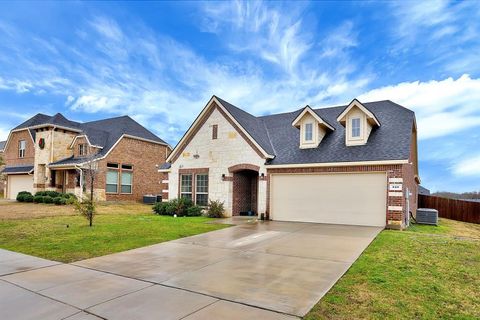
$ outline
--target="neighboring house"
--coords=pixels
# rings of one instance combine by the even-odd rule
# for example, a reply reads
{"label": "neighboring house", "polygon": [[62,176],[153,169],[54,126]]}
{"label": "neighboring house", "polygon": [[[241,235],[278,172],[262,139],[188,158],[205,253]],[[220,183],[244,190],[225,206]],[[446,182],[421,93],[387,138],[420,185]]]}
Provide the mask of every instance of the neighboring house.
{"label": "neighboring house", "polygon": [[355,99],[349,105],[331,108],[313,109],[309,106],[293,112],[256,117],[217,97],[213,96],[169,156],[166,163],[159,171],[165,174],[164,181],[169,186],[164,191],[164,199],[182,197],[190,198],[199,205],[206,205],[208,199],[224,201],[227,215],[243,215],[249,212],[274,220],[380,226],[403,229],[408,223],[408,212],[416,213],[419,178],[417,162],[417,139],[415,113],[391,101],[363,103]]}
{"label": "neighboring house", "polygon": [[421,195],[429,195],[431,194],[430,190],[420,185],[418,187],[418,194]]}
{"label": "neighboring house", "polygon": [[5,175],[1,173],[1,172],[5,166],[6,165],[2,165],[2,161],[6,161],[4,159],[4,153],[3,151],[6,141],[0,141],[0,198],[4,197],[5,195]]}
{"label": "neighboring house", "polygon": [[167,143],[127,116],[82,123],[71,121],[60,114],[52,116],[38,114],[11,130],[4,148],[6,166],[2,172],[7,175],[7,197],[15,200],[17,193],[23,190],[33,192],[48,190],[73,193],[81,197],[89,186],[84,170],[93,162],[98,171],[94,184],[95,197],[99,200],[140,200],[144,194],[161,194],[162,187],[157,167],[163,164],[171,149]]}

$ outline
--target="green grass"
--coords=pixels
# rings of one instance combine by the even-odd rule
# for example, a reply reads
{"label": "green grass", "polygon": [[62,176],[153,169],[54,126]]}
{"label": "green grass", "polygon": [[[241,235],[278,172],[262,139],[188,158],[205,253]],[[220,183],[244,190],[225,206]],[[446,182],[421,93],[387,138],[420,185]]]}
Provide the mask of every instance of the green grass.
{"label": "green grass", "polygon": [[476,319],[480,319],[480,226],[442,219],[439,227],[417,225],[404,232],[384,230],[377,237],[350,269],[310,312],[304,319]]}
{"label": "green grass", "polygon": [[0,247],[6,249],[62,262],[71,262],[162,242],[215,230],[226,227],[226,225],[205,223],[212,220],[202,217],[176,218],[146,214],[114,214],[96,215],[93,227],[88,227],[86,219],[80,216],[62,216],[16,220],[0,220]]}

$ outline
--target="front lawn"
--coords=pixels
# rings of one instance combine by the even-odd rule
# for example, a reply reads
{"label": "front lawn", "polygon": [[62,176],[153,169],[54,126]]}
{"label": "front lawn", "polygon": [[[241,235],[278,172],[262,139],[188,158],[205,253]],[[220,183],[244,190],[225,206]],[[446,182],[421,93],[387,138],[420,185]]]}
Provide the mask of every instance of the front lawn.
{"label": "front lawn", "polygon": [[439,227],[415,225],[403,232],[385,230],[377,237],[350,269],[309,313],[304,319],[476,319],[480,319],[480,225],[459,222],[445,219],[441,219]]}
{"label": "front lawn", "polygon": [[[1,202],[0,207],[0,248],[6,249],[61,262],[71,262],[162,242],[228,227],[227,225],[206,223],[212,219],[200,217],[177,218],[154,215],[151,211],[151,206],[132,203],[121,203],[103,204],[99,206],[99,213],[95,218],[93,227],[88,227],[86,218],[74,214],[70,206],[59,206],[40,204],[24,204]],[[28,211],[22,212],[22,205],[26,211],[32,206],[39,211],[45,210],[49,216],[44,218],[43,214],[35,215]],[[57,215],[52,214],[57,211]]]}

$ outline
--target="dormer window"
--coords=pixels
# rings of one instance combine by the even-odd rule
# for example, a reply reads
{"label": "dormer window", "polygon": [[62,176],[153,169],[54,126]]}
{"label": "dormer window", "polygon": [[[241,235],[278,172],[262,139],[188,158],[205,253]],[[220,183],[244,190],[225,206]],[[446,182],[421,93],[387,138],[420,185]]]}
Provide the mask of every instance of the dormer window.
{"label": "dormer window", "polygon": [[337,118],[337,121],[341,123],[345,128],[345,144],[348,146],[358,146],[367,144],[368,139],[374,127],[379,127],[380,123],[374,114],[360,102],[358,100],[354,99]]}
{"label": "dormer window", "polygon": [[307,105],[303,110],[295,119],[291,125],[301,130],[300,131],[299,147],[303,149],[307,149],[314,148],[318,147],[328,130],[333,130],[335,129],[326,122],[313,110]]}
{"label": "dormer window", "polygon": [[313,123],[306,123],[305,126],[305,133],[304,131],[305,137],[305,141],[312,141],[313,139]]}
{"label": "dormer window", "polygon": [[351,125],[352,134],[351,132],[352,138],[356,138],[360,137],[360,118],[352,118],[352,127]]}

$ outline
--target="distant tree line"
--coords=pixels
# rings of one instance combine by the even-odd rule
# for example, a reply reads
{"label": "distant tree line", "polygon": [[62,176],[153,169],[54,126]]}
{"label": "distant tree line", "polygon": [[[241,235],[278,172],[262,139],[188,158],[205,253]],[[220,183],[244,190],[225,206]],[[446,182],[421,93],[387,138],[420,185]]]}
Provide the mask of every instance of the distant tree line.
{"label": "distant tree line", "polygon": [[480,199],[480,192],[478,191],[460,193],[448,192],[444,191],[440,191],[430,194],[433,196],[455,199]]}

